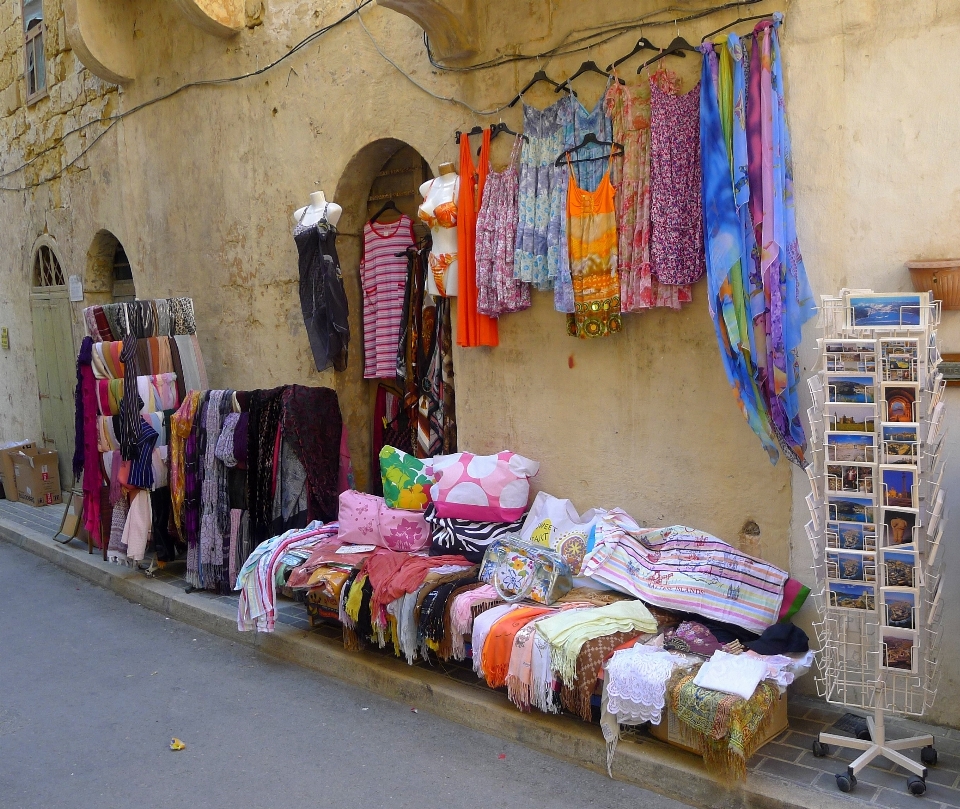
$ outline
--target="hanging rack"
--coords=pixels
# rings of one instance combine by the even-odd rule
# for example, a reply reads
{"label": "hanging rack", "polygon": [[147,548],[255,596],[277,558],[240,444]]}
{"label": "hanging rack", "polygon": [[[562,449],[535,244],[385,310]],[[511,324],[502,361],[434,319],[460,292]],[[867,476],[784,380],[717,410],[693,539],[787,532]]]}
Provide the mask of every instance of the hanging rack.
{"label": "hanging rack", "polygon": [[398,208],[393,199],[389,199],[368,221],[372,223],[376,221],[386,212],[391,209],[402,216],[402,212]]}
{"label": "hanging rack", "polygon": [[[608,78],[609,70],[605,71],[600,68],[594,60],[587,60],[582,63],[576,72],[565,80],[553,91],[557,93],[568,89],[570,84],[581,75],[590,72],[596,73]],[[620,84],[625,84],[625,80],[617,78]]]}
{"label": "hanging rack", "polygon": [[[608,73],[635,55],[645,50],[650,50],[658,52],[662,49],[656,47],[649,39],[641,36],[634,48],[629,53],[610,64],[607,68]],[[685,58],[685,54],[681,52],[676,54]]]}
{"label": "hanging rack", "polygon": [[[507,106],[510,108],[514,106],[521,100],[523,95],[536,84],[540,82],[545,82],[556,88],[562,87],[561,84],[549,78],[543,69],[539,69],[527,84]],[[577,93],[568,87],[564,87],[564,90],[575,97]]]}
{"label": "hanging rack", "polygon": [[725,25],[712,32],[705,35],[701,41],[703,43],[725,30],[733,27],[741,23],[767,19],[771,19],[771,14],[764,14],[760,15],[755,15],[742,18],[738,16],[738,19]]}
{"label": "hanging rack", "polygon": [[609,155],[576,159],[569,162],[573,163],[586,162],[624,155],[624,150],[623,145],[614,141],[609,141],[599,140],[593,132],[588,132],[579,144],[563,151],[558,157],[555,163],[555,167],[561,167],[564,163],[569,155],[578,151],[588,145],[608,146],[612,147]]}
{"label": "hanging rack", "polygon": [[681,36],[677,36],[670,44],[667,48],[643,64],[638,68],[637,73],[639,74],[647,67],[668,56],[682,54],[682,52],[687,51],[699,54],[701,52],[693,47]]}

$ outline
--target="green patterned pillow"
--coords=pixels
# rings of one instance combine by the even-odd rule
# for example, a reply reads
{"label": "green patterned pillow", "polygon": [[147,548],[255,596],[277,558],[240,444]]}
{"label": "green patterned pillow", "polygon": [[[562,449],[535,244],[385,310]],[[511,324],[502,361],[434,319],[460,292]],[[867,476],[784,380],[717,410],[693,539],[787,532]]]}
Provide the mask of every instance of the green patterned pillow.
{"label": "green patterned pillow", "polygon": [[388,507],[410,510],[423,511],[430,501],[429,494],[430,487],[436,481],[427,473],[424,461],[391,446],[383,446],[379,455],[384,498]]}

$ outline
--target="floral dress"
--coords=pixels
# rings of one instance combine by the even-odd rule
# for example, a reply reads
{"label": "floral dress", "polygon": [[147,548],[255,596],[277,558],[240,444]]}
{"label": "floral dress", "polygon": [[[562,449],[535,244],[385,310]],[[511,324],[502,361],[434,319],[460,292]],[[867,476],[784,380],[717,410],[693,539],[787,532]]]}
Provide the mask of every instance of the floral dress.
{"label": "floral dress", "polygon": [[516,279],[529,283],[542,290],[552,289],[559,269],[562,250],[567,250],[562,235],[562,227],[565,211],[567,172],[566,167],[555,167],[555,161],[564,149],[565,123],[571,112],[572,96],[566,96],[543,110],[523,104],[524,134],[529,138],[522,147],[519,175],[519,222],[516,236],[514,274]]}
{"label": "floral dress", "polygon": [[[623,312],[636,312],[655,307],[679,309],[681,305],[692,301],[692,291],[689,285],[668,285],[658,283],[651,270],[650,251],[651,222],[650,153],[650,81],[644,81],[638,86],[626,86],[614,81],[606,95],[606,106],[613,123],[613,139],[624,146],[624,156],[619,168],[616,203],[619,244],[619,270],[621,289],[621,308]],[[675,93],[679,88],[677,77],[671,72],[662,69],[654,76],[661,89]]]}
{"label": "floral dress", "polygon": [[531,306],[530,285],[514,278],[516,232],[518,220],[518,200],[519,186],[518,165],[523,137],[516,137],[509,164],[502,172],[489,172],[485,186],[481,209],[477,221],[476,263],[477,267],[478,313],[498,318],[501,314],[521,311]]}

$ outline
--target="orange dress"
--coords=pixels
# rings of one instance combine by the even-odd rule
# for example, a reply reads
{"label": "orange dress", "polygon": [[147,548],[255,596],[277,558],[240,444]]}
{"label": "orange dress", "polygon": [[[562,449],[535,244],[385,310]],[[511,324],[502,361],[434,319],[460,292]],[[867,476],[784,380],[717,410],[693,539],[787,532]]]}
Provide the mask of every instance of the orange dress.
{"label": "orange dress", "polygon": [[457,209],[459,286],[457,332],[457,344],[464,347],[495,346],[499,345],[497,320],[479,313],[477,308],[478,300],[478,290],[476,278],[476,224],[486,178],[489,170],[490,130],[485,128],[482,138],[479,166],[475,166],[468,137],[463,135],[460,145],[460,191]]}

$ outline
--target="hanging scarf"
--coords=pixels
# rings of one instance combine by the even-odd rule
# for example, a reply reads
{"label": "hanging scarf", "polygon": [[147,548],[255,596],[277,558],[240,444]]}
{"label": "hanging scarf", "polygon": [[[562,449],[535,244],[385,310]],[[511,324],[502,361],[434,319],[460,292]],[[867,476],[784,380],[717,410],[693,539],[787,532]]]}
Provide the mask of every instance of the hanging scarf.
{"label": "hanging scarf", "polygon": [[200,587],[200,555],[199,551],[201,508],[201,497],[203,477],[203,438],[205,434],[204,424],[206,413],[208,393],[201,393],[197,412],[192,424],[185,448],[184,527],[185,539],[188,549],[186,576],[188,583],[195,587]]}
{"label": "hanging scarf", "polygon": [[101,529],[101,489],[103,484],[98,445],[96,398],[96,384],[92,368],[93,338],[85,337],[82,343],[77,362],[77,386],[75,394],[76,416],[75,452],[72,465],[75,476],[82,474],[82,486],[84,505],[84,527],[93,537],[98,547],[102,546]]}
{"label": "hanging scarf", "polygon": [[170,452],[170,471],[169,476],[174,519],[178,532],[184,537],[184,503],[186,476],[185,463],[185,448],[199,404],[201,395],[198,391],[191,391],[171,419]]}
{"label": "hanging scarf", "polygon": [[214,390],[209,393],[206,412],[206,439],[202,463],[204,472],[201,494],[200,552],[200,582],[205,589],[217,589],[223,576],[224,541],[228,541],[230,526],[226,467],[216,456],[216,449],[225,416],[229,413],[233,391],[227,390]]}
{"label": "hanging scarf", "polygon": [[250,399],[247,453],[247,500],[250,519],[251,540],[255,545],[267,538],[272,520],[273,498],[272,484],[274,447],[281,416],[283,386],[269,390],[256,390],[251,393]]}

